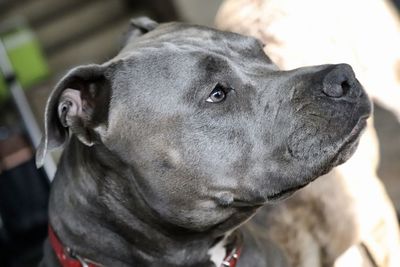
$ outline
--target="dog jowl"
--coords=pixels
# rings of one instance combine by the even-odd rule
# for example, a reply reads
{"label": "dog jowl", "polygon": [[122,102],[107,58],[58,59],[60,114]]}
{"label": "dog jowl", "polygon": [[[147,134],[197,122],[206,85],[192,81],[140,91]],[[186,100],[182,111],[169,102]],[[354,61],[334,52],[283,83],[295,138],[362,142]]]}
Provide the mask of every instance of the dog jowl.
{"label": "dog jowl", "polygon": [[[244,240],[242,254],[236,266],[271,266],[271,256],[266,256],[273,245],[268,240],[256,241],[244,224],[264,204],[286,197],[349,158],[356,148],[359,137],[371,110],[371,105],[351,67],[345,64],[306,67],[288,71],[280,71],[263,52],[262,45],[254,38],[181,23],[157,24],[147,18],[132,21],[132,32],[127,38],[126,44],[117,56],[104,64],[80,66],[70,71],[58,84],[48,100],[45,119],[45,135],[36,155],[39,166],[47,150],[64,145],[64,150],[52,187],[50,202],[50,225],[63,247],[86,259],[105,266],[218,266],[222,264],[209,251],[221,241],[227,254],[231,236],[240,234]],[[47,246],[43,266],[57,266],[57,259],[51,246]]]}

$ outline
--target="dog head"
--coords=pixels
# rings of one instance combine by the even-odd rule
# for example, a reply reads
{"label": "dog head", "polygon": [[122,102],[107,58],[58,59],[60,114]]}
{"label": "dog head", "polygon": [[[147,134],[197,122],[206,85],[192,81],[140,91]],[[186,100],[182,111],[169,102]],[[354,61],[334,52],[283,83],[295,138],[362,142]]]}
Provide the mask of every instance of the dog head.
{"label": "dog head", "polygon": [[50,96],[46,111],[46,132],[36,158],[40,164],[47,150],[64,144],[70,135],[74,135],[86,146],[103,146],[135,172],[134,179],[142,198],[162,219],[178,226],[199,231],[220,226],[234,226],[245,220],[265,203],[282,198],[307,184],[349,158],[355,149],[361,132],[371,111],[371,104],[351,68],[347,64],[314,66],[281,72],[263,52],[262,46],[256,39],[228,32],[178,23],[159,24],[145,19],[133,21],[134,32],[127,37],[127,44],[115,58],[101,65],[89,65],[75,68],[64,77]]}

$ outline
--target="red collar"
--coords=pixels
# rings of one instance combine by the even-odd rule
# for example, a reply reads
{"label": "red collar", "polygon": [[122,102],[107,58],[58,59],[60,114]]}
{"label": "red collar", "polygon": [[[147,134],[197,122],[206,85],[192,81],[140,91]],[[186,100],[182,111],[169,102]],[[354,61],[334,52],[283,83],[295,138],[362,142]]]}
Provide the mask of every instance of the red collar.
{"label": "red collar", "polygon": [[[50,225],[49,225],[48,229],[49,239],[51,245],[62,267],[98,267],[103,266],[90,260],[81,257],[69,248],[65,248],[62,244],[54,231]],[[237,262],[240,256],[242,248],[242,237],[240,233],[235,236],[231,246],[227,248],[227,254],[224,259],[220,266],[221,267],[236,267]]]}
{"label": "red collar", "polygon": [[235,234],[227,247],[227,252],[225,257],[223,261],[220,266],[221,267],[236,267],[236,265],[238,261],[242,251],[243,241],[242,233],[236,230],[236,234]]}
{"label": "red collar", "polygon": [[82,258],[69,248],[64,248],[64,247],[60,241],[56,234],[50,225],[49,225],[48,229],[49,239],[51,245],[62,267],[100,267],[101,265],[95,263],[89,260]]}

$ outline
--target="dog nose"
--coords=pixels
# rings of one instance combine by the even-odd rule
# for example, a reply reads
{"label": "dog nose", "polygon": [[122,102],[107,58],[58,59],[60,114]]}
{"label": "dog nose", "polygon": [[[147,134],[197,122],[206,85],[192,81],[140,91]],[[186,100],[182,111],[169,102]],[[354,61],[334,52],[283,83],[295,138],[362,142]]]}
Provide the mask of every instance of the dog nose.
{"label": "dog nose", "polygon": [[323,79],[323,93],[329,97],[334,98],[340,98],[345,96],[351,94],[352,97],[353,93],[352,91],[356,90],[356,78],[353,70],[351,66],[347,64],[339,64],[337,65],[333,65],[326,75]]}

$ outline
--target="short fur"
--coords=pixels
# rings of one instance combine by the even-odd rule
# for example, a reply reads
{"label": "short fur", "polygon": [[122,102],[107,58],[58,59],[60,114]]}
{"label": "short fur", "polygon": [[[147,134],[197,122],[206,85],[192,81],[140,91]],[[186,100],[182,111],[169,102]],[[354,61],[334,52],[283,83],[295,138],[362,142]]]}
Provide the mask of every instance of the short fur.
{"label": "short fur", "polygon": [[[238,266],[286,266],[286,260],[280,250],[260,229],[269,226],[258,223],[257,217],[244,225],[265,204],[286,197],[349,158],[356,148],[360,134],[371,111],[371,104],[349,65],[344,64],[315,66],[280,72],[264,53],[261,44],[253,38],[203,27],[176,23],[157,25],[146,20],[146,25],[152,25],[149,32],[139,37],[136,33],[116,57],[101,65],[81,66],[69,72],[55,88],[49,99],[46,111],[46,131],[36,162],[42,162],[47,150],[64,144],[65,148],[52,186],[50,201],[50,223],[63,243],[84,257],[108,266],[215,266],[207,251],[228,232],[235,230],[244,233],[244,248]],[[215,87],[223,88],[226,99],[217,104],[207,101]],[[42,266],[57,266],[57,262],[50,247],[46,244],[46,255]],[[259,212],[261,217],[268,209]]]}

